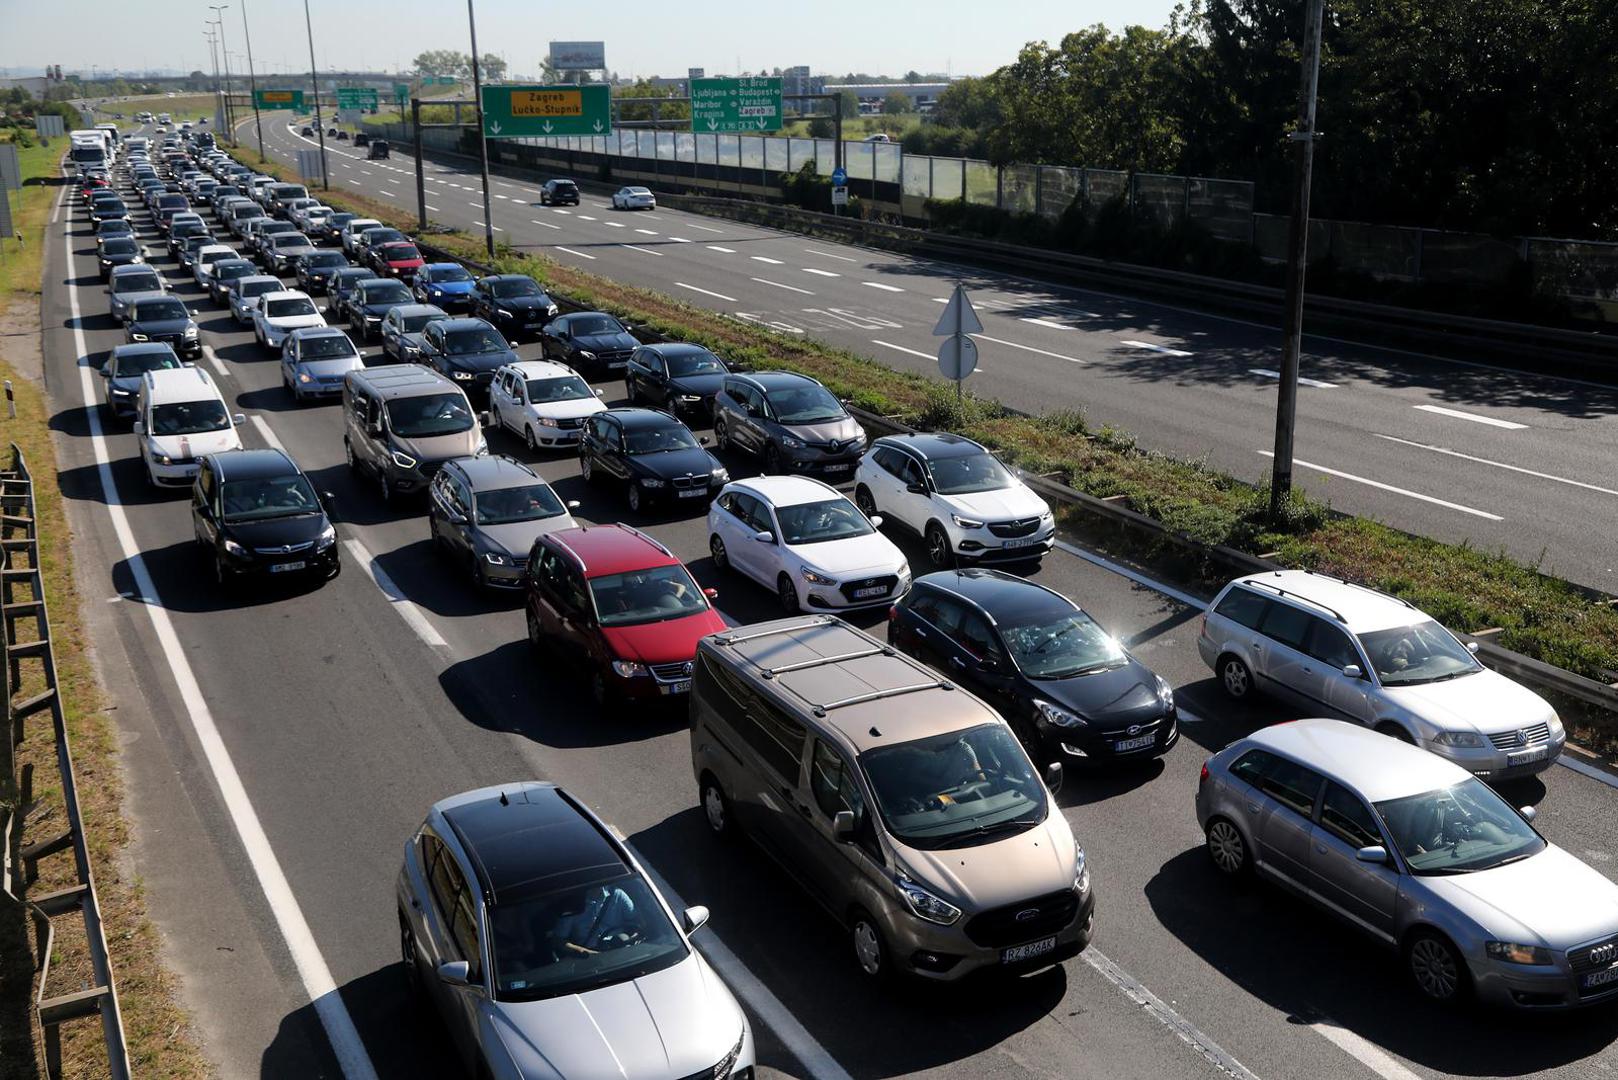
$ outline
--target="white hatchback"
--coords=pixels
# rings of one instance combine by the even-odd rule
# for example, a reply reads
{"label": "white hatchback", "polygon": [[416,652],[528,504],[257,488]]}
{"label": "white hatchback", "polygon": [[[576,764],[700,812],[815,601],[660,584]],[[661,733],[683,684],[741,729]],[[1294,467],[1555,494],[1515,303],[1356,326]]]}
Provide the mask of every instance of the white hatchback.
{"label": "white hatchback", "polygon": [[490,389],[490,411],[495,425],[523,439],[531,451],[540,447],[573,446],[578,445],[585,418],[607,408],[601,400],[601,392],[595,390],[569,366],[555,361],[537,360],[505,365],[496,371]]}
{"label": "white hatchback", "polygon": [[835,611],[887,604],[909,592],[912,576],[903,552],[877,530],[882,519],[869,517],[833,487],[810,477],[784,475],[759,477],[730,482],[711,505],[707,518],[710,551],[717,568],[734,570],[775,591],[783,607],[790,615],[805,610]]}
{"label": "white hatchback", "polygon": [[612,204],[615,209],[644,209],[651,210],[656,209],[656,198],[650,190],[641,186],[625,186],[612,195]]}
{"label": "white hatchback", "polygon": [[301,291],[285,290],[263,294],[252,311],[255,336],[261,345],[279,350],[287,334],[296,329],[307,327],[321,327],[328,325],[310,297]]}

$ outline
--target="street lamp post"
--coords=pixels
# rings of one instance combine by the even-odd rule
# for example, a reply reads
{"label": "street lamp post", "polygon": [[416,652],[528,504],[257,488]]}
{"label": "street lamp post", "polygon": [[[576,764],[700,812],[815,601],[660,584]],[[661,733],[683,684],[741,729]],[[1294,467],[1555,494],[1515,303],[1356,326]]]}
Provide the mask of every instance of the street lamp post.
{"label": "street lamp post", "polygon": [[308,40],[311,68],[311,79],[314,92],[316,128],[321,156],[323,190],[329,190],[329,173],[325,143],[324,126],[320,105],[319,89],[308,0],[304,0],[306,20],[306,32]]}
{"label": "street lamp post", "polygon": [[262,127],[256,91],[256,75],[253,62],[251,46],[250,30],[247,13],[246,0],[241,0],[244,29],[244,34],[246,41],[250,80],[250,89],[253,94],[253,104],[255,123],[261,161],[265,158],[265,154],[262,131]]}
{"label": "street lamp post", "polygon": [[[212,29],[208,29],[203,33],[209,43],[211,62],[213,69],[216,103],[216,117],[222,112],[219,105],[221,93],[219,75],[219,68],[216,44],[216,35]],[[212,24],[205,21],[205,26],[211,27]]]}
{"label": "street lamp post", "polygon": [[223,55],[225,87],[224,96],[224,111],[227,128],[234,142],[234,119],[231,101],[231,79],[228,48],[224,33],[221,11],[229,9],[230,5],[208,5],[215,13],[215,24],[218,28],[220,51]]}
{"label": "street lamp post", "polygon": [[467,0],[472,54],[471,58],[474,87],[475,113],[478,125],[483,192],[484,221],[487,253],[492,258],[495,253],[492,219],[487,139],[484,130],[481,106],[481,82],[480,61],[477,44],[473,0]]}

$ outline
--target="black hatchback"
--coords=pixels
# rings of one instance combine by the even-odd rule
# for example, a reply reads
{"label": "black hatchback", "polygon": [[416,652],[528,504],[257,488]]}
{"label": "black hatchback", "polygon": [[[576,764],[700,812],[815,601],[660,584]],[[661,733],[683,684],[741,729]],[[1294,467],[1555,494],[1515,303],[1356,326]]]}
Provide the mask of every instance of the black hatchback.
{"label": "black hatchback", "polygon": [[901,650],[932,665],[984,698],[1005,717],[1035,760],[1075,766],[1151,759],[1168,751],[1178,739],[1177,711],[1171,686],[1135,658],[1079,606],[1058,592],[997,570],[976,568],[930,574],[916,579],[911,590],[890,612],[889,641]]}
{"label": "black hatchback", "polygon": [[192,492],[192,510],[195,538],[209,552],[215,581],[222,586],[246,577],[312,576],[327,580],[341,572],[336,531],[308,477],[286,453],[271,448],[222,452],[202,458]]}
{"label": "black hatchback", "polygon": [[706,438],[699,440],[682,422],[663,412],[639,408],[616,408],[594,414],[587,419],[580,442],[581,474],[587,482],[609,481],[623,486],[630,509],[636,512],[653,503],[685,504],[704,511],[730,477],[720,461],[705,449]]}

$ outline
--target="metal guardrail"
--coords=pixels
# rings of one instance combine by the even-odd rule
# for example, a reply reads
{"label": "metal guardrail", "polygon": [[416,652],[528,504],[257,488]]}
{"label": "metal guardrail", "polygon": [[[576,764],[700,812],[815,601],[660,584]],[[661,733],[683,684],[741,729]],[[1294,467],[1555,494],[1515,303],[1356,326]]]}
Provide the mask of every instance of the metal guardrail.
{"label": "metal guardrail", "polygon": [[[13,851],[13,832],[21,834],[17,822],[7,819],[5,892],[14,900],[25,904],[34,923],[37,983],[34,1003],[44,1035],[48,1076],[61,1077],[61,1023],[99,1014],[112,1080],[128,1080],[131,1074],[120,1011],[85,834],[67,728],[59,690],[39,553],[33,479],[19,446],[12,444],[10,466],[0,471],[0,620],[3,624],[4,685],[10,752],[22,743],[29,717],[47,713],[51,718],[66,826],[64,832]],[[95,984],[88,988],[48,997],[55,932],[52,919],[75,912],[81,915]],[[74,858],[76,885],[35,897],[26,897],[26,887],[37,878],[38,863],[46,857],[70,849]],[[33,808],[31,771],[20,776],[18,818],[25,823]],[[25,664],[35,664],[43,689],[17,701]],[[20,636],[19,629],[32,630],[27,637]],[[20,881],[13,880],[20,865]]]}

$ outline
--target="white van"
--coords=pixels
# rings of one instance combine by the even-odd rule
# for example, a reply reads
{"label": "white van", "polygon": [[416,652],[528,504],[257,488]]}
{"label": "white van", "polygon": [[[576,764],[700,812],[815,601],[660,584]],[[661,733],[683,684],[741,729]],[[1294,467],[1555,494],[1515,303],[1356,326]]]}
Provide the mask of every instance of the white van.
{"label": "white van", "polygon": [[189,487],[198,471],[199,457],[242,448],[238,427],[246,422],[244,414],[230,414],[220,391],[206,370],[196,367],[148,371],[143,379],[133,430],[138,439],[149,483],[157,487]]}

